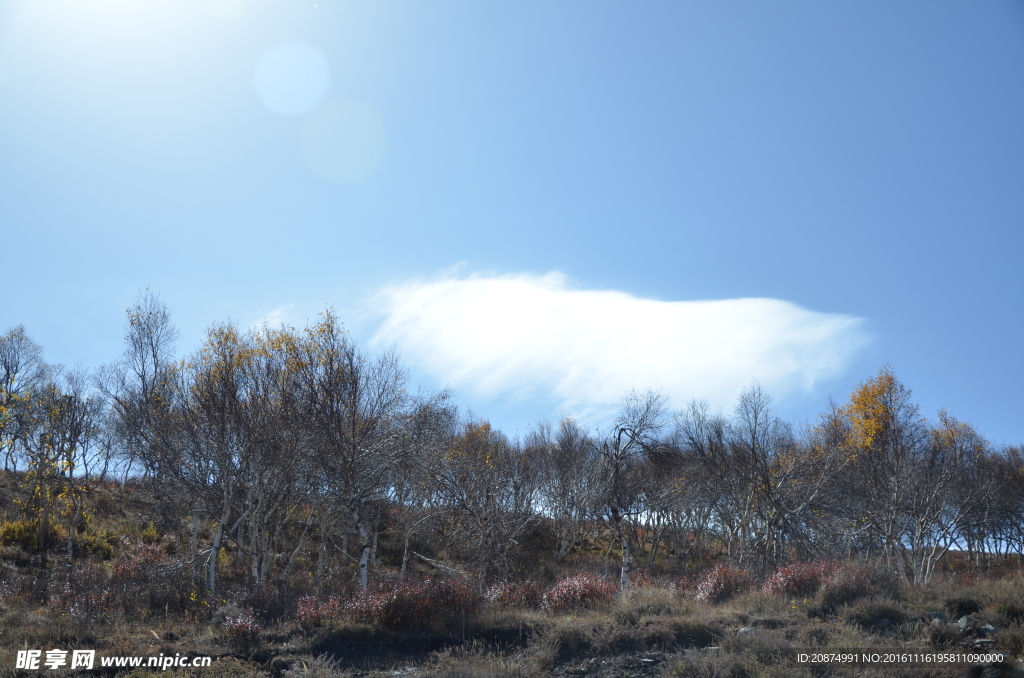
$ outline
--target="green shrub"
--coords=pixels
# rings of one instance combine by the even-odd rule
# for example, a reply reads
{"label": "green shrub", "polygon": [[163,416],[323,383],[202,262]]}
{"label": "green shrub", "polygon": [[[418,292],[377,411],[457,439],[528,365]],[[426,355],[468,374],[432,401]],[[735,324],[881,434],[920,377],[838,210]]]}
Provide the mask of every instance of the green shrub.
{"label": "green shrub", "polygon": [[142,531],[141,536],[143,542],[147,544],[155,544],[160,540],[160,536],[156,528],[154,521],[150,520],[148,526]]}
{"label": "green shrub", "polygon": [[110,560],[114,555],[114,547],[104,533],[96,534],[83,533],[76,536],[74,546],[77,555],[84,556],[93,555],[105,560]]}
{"label": "green shrub", "polygon": [[29,553],[35,552],[47,546],[55,541],[57,536],[56,532],[51,525],[48,525],[42,536],[42,543],[40,543],[39,520],[19,519],[20,520],[8,521],[0,524],[0,542],[4,545],[12,545],[17,546]]}

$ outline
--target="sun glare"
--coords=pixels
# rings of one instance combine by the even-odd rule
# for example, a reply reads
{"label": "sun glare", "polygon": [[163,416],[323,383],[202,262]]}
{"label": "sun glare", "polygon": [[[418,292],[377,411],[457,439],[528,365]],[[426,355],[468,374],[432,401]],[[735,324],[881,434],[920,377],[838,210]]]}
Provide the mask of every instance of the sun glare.
{"label": "sun glare", "polygon": [[196,56],[194,38],[205,23],[218,22],[217,15],[227,18],[241,14],[243,0],[132,0],[23,0],[8,7],[9,13],[5,20],[5,40],[11,40],[31,51],[35,62],[42,61],[75,69],[108,68],[134,61],[173,60],[187,60]]}

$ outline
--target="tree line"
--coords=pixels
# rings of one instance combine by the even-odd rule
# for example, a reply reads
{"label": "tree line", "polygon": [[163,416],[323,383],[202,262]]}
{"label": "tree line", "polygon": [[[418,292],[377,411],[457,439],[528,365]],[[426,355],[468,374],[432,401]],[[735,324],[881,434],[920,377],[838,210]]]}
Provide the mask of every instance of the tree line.
{"label": "tree line", "polygon": [[113,477],[144,479],[156,494],[161,522],[189,524],[188,563],[212,596],[217,590],[223,548],[230,546],[253,584],[286,583],[305,562],[319,590],[329,570],[354,563],[358,587],[365,591],[379,562],[380,539],[400,545],[388,568],[401,578],[415,559],[454,576],[477,576],[483,581],[516,578],[542,561],[556,563],[599,549],[626,589],[632,569],[726,560],[761,573],[795,559],[861,557],[882,560],[907,582],[926,582],[951,549],[975,560],[1024,553],[1024,455],[1020,448],[995,449],[969,425],[944,412],[926,419],[888,366],[858,386],[844,404],[831,404],[813,426],[798,428],[774,414],[769,396],[756,384],[742,393],[732,414],[718,413],[699,400],[673,412],[665,396],[652,392],[627,394],[611,427],[592,431],[574,418],[537,425],[521,438],[511,439],[482,420],[458,411],[450,392],[414,393],[394,351],[371,356],[359,350],[329,310],[306,329],[212,325],[199,349],[181,360],[173,356],[177,335],[163,302],[146,292],[128,312],[124,352],[117,361],[90,374],[51,366],[21,326],[0,336],[0,448],[5,470],[19,473],[28,491],[21,507],[41,544],[58,534],[69,563],[75,556],[75,541],[88,527],[87,497],[99,484]]}

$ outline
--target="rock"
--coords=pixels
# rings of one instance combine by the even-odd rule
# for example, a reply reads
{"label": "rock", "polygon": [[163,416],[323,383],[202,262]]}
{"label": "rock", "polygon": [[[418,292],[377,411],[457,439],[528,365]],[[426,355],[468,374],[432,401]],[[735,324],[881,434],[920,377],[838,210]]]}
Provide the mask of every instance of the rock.
{"label": "rock", "polygon": [[983,636],[987,636],[992,635],[999,632],[1000,629],[990,624],[986,624],[981,626],[979,630]]}
{"label": "rock", "polygon": [[968,615],[965,615],[958,620],[958,625],[961,631],[966,631],[970,629],[971,624],[974,620],[974,618]]}
{"label": "rock", "polygon": [[[933,612],[929,614],[932,618],[931,625],[937,625],[949,623],[949,619],[947,615],[941,612]],[[940,624],[935,624],[937,620]]]}
{"label": "rock", "polygon": [[946,622],[939,618],[935,618],[930,622],[930,626],[938,627],[941,626],[945,626],[947,622]]}

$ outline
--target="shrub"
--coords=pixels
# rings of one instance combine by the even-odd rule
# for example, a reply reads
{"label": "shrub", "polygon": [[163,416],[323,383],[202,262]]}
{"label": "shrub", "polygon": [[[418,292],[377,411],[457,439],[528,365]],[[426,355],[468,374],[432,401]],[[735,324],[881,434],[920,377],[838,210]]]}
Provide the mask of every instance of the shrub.
{"label": "shrub", "polygon": [[383,608],[391,594],[391,591],[367,591],[347,601],[344,605],[344,610],[353,621],[360,623],[380,623]]}
{"label": "shrub", "polygon": [[476,593],[471,586],[461,581],[428,579],[423,581],[401,583],[390,590],[379,592],[367,592],[350,601],[346,607],[356,621],[371,621],[395,630],[424,630],[432,628],[440,630],[450,625],[467,614],[477,612],[479,600]]}
{"label": "shrub", "polygon": [[72,619],[93,624],[109,621],[112,613],[116,610],[119,603],[109,586],[104,572],[100,567],[90,563],[75,565],[66,578],[59,586],[51,586],[46,605],[47,609],[56,616],[66,616]]}
{"label": "shrub", "polygon": [[[38,520],[20,519],[14,521],[10,521],[0,524],[0,542],[4,545],[15,545],[30,553],[46,547],[53,543],[58,536],[52,525],[47,524],[42,536],[40,533]],[[43,539],[40,544],[40,535]]]}
{"label": "shrub", "polygon": [[263,621],[274,621],[283,618],[289,610],[293,600],[287,592],[271,584],[264,584],[247,588],[238,595],[238,601],[242,607],[250,609]]}
{"label": "shrub", "polygon": [[751,587],[751,579],[750,574],[743,570],[728,568],[720,563],[709,571],[697,586],[696,599],[705,602],[722,602]]}
{"label": "shrub", "polygon": [[696,589],[703,577],[703,574],[694,573],[683,575],[674,581],[670,587],[673,591],[682,592],[688,592],[696,590]]}
{"label": "shrub", "polygon": [[1024,620],[1024,604],[1016,603],[1006,603],[998,605],[995,609],[996,612],[1001,615],[1014,622],[1019,622]]}
{"label": "shrub", "polygon": [[294,658],[290,661],[281,660],[278,664],[283,667],[281,674],[282,678],[341,678],[349,674],[341,668],[341,662],[324,654],[316,657],[304,657]]}
{"label": "shrub", "polygon": [[558,580],[544,593],[541,605],[544,610],[555,610],[590,607],[601,604],[608,604],[613,601],[616,591],[614,584],[587,574],[580,574],[567,578]]}
{"label": "shrub", "polygon": [[1024,628],[1019,626],[1015,626],[999,632],[995,635],[995,639],[999,647],[1004,648],[1011,654],[1015,656],[1019,656],[1024,653]]}
{"label": "shrub", "polygon": [[[525,678],[536,674],[528,669],[521,657],[505,656],[500,650],[479,641],[471,641],[463,645],[447,648],[432,654],[427,673],[431,678]],[[338,674],[322,678],[342,678]],[[285,676],[285,678],[301,678],[295,677]]]}
{"label": "shrub", "polygon": [[677,638],[673,625],[662,619],[647,624],[639,629],[643,639],[644,647],[663,652],[671,650],[677,643]]}
{"label": "shrub", "polygon": [[691,658],[687,657],[685,661],[681,661],[675,666],[670,675],[676,678],[752,678],[755,674],[754,668],[732,656],[720,655],[708,655]]}
{"label": "shrub", "polygon": [[961,588],[966,588],[974,585],[977,583],[978,577],[977,572],[971,569],[970,571],[964,572],[956,576],[955,581],[957,586]]}
{"label": "shrub", "polygon": [[110,542],[106,535],[102,533],[96,534],[83,533],[75,536],[74,547],[76,555],[81,556],[95,555],[104,560],[110,560],[114,555],[114,547]]}
{"label": "shrub", "polygon": [[645,569],[638,569],[630,571],[629,575],[630,587],[642,589],[654,587],[654,582],[651,578],[649,570]]}
{"label": "shrub", "polygon": [[323,621],[339,616],[344,607],[340,598],[335,596],[325,599],[321,599],[315,596],[306,596],[298,600],[295,618],[302,626],[308,628],[321,625]]}
{"label": "shrub", "polygon": [[723,651],[730,654],[747,656],[758,664],[767,665],[777,665],[795,658],[796,653],[791,643],[779,634],[758,633],[753,635],[733,635],[722,642]]}
{"label": "shrub", "polygon": [[616,618],[627,623],[636,623],[643,617],[651,617],[665,615],[673,613],[675,608],[670,590],[656,588],[629,589],[620,595],[616,605]]}
{"label": "shrub", "polygon": [[536,608],[541,604],[542,598],[541,590],[537,583],[531,580],[516,583],[510,582],[503,582],[492,585],[486,592],[486,599],[492,603],[505,607]]}
{"label": "shrub", "polygon": [[810,610],[811,616],[833,614],[841,607],[862,598],[871,596],[879,592],[878,588],[870,582],[867,571],[854,567],[844,566],[837,569],[826,578],[820,593],[821,598],[819,607],[815,610]]}
{"label": "shrub", "polygon": [[314,596],[306,596],[298,600],[296,611],[295,618],[302,626],[307,628],[320,625],[323,620],[323,616],[321,612],[321,607],[320,600]]}
{"label": "shrub", "polygon": [[581,656],[589,651],[595,644],[592,629],[578,620],[575,619],[561,622],[547,633],[542,643],[561,661],[565,662]]}
{"label": "shrub", "polygon": [[700,622],[685,622],[677,620],[671,624],[675,634],[676,642],[682,647],[688,647],[703,648],[712,646],[722,638],[722,629],[716,625]]}
{"label": "shrub", "polygon": [[929,641],[932,646],[938,649],[947,648],[953,646],[959,639],[960,635],[958,631],[955,627],[947,625],[941,626],[928,626]]}
{"label": "shrub", "polygon": [[380,621],[386,626],[397,629],[410,628],[424,628],[438,622],[448,625],[454,617],[477,612],[479,601],[476,593],[471,586],[461,581],[447,579],[445,580],[429,580],[413,585],[398,588],[384,606]]}
{"label": "shrub", "polygon": [[153,544],[159,542],[160,536],[156,528],[154,521],[151,520],[146,528],[142,531],[141,535],[142,541],[146,544]]}
{"label": "shrub", "polygon": [[879,600],[869,600],[859,602],[849,607],[843,614],[844,620],[865,630],[873,629],[879,620],[886,619],[894,626],[905,621],[906,615],[902,609],[889,601]]}
{"label": "shrub", "polygon": [[808,596],[817,594],[826,581],[838,568],[838,564],[825,562],[813,562],[811,563],[794,563],[780,568],[765,580],[762,588],[765,593],[772,594],[781,594],[791,596]]}
{"label": "shrub", "polygon": [[255,642],[259,634],[260,626],[257,618],[250,608],[234,616],[226,616],[224,619],[224,624],[227,635],[231,640],[240,645],[247,646]]}
{"label": "shrub", "polygon": [[980,611],[982,607],[978,601],[970,597],[962,596],[946,599],[944,602],[944,607],[954,619],[958,619],[964,616],[972,614]]}
{"label": "shrub", "polygon": [[119,601],[123,613],[128,620],[144,618],[152,614],[169,614],[173,611],[196,615],[204,604],[197,592],[187,564],[180,560],[169,558],[160,544],[144,544],[125,539],[111,563],[110,587]]}

